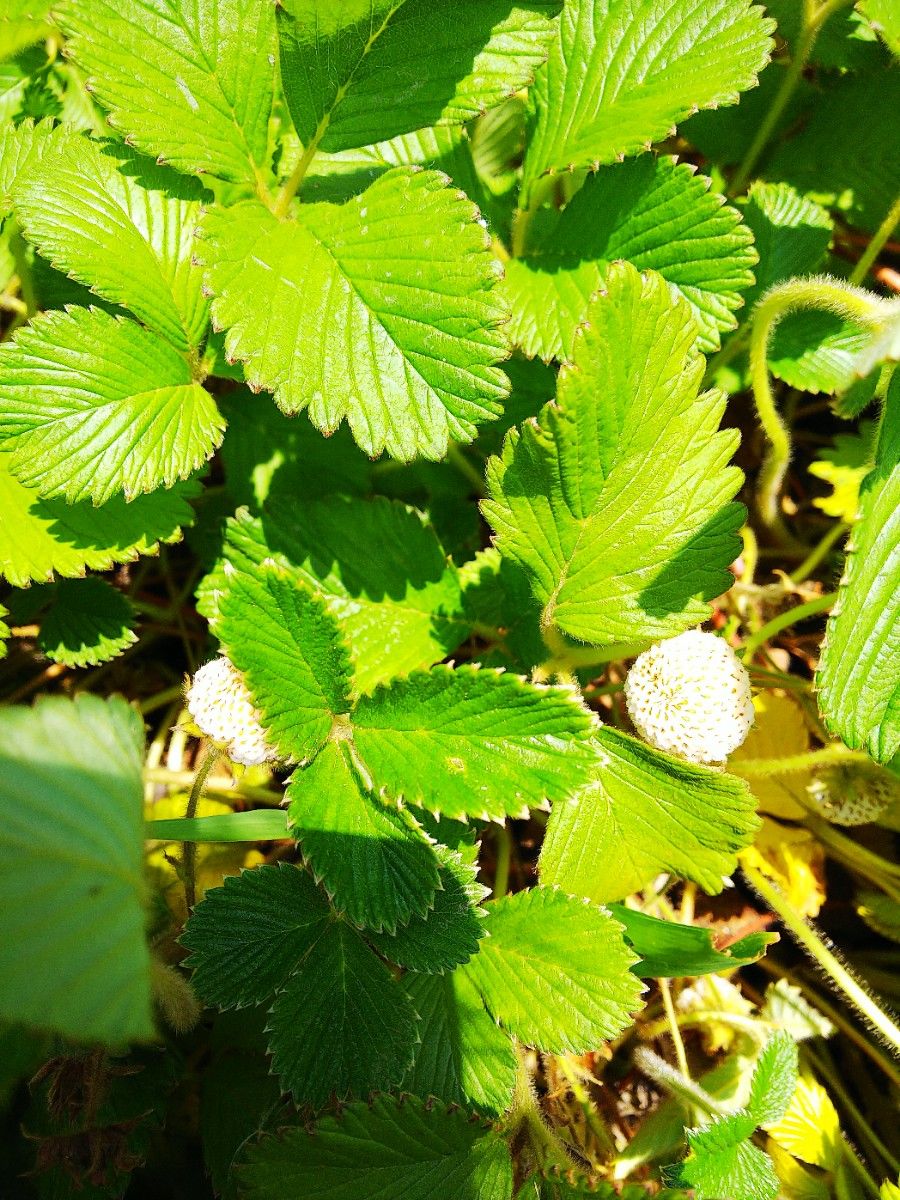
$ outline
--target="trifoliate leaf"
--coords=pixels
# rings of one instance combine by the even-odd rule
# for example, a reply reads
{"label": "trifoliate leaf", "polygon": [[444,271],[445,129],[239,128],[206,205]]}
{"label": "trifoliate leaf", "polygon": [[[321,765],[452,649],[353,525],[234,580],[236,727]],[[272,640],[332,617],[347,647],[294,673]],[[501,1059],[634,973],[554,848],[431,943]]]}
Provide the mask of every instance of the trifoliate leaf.
{"label": "trifoliate leaf", "polygon": [[0,949],[0,1019],[55,1032],[76,1042],[99,1042],[114,1046],[155,1036],[151,1009],[150,960],[145,937],[142,800],[143,723],[135,710],[118,696],[106,701],[84,692],[75,699],[43,697],[34,709],[8,706],[0,714],[0,851],[4,865],[0,880],[5,929]]}
{"label": "trifoliate leaf", "polygon": [[82,576],[87,568],[101,570],[155,551],[161,542],[175,542],[181,538],[181,527],[190,525],[195,517],[187,501],[197,493],[194,483],[179,485],[170,491],[160,490],[127,503],[121,495],[96,508],[88,500],[71,505],[60,499],[46,499],[21,484],[9,471],[9,454],[0,454],[0,509],[5,517],[0,526],[0,575],[15,586],[52,579],[55,574],[65,577]]}
{"label": "trifoliate leaf", "polygon": [[319,882],[323,884],[335,907],[359,927],[394,932],[398,925],[423,916],[435,901],[435,891],[439,884],[438,861],[433,848],[408,815],[388,805],[363,787],[347,743],[329,742],[309,767],[294,774],[285,795],[289,802],[289,829],[300,844],[304,859]]}
{"label": "trifoliate leaf", "polygon": [[577,797],[554,804],[538,865],[542,882],[597,902],[619,899],[645,886],[658,874],[666,872],[694,881],[708,893],[720,892],[724,877],[735,870],[737,852],[749,845],[758,826],[754,801],[745,783],[725,773],[680,761],[612,728],[604,727],[595,734],[600,760],[591,783]]}
{"label": "trifoliate leaf", "polygon": [[701,1128],[686,1130],[690,1154],[684,1161],[663,1173],[665,1181],[670,1184],[693,1188],[696,1200],[721,1200],[722,1196],[734,1200],[774,1200],[779,1192],[779,1183],[770,1158],[748,1140],[754,1129],[754,1120],[742,1112],[737,1112]]}
{"label": "trifoliate leaf", "polygon": [[536,687],[517,676],[465,665],[457,669],[440,665],[362,696],[352,715],[355,744],[376,786],[393,798],[453,817],[471,816],[491,821],[522,814],[551,800],[568,798],[587,782],[598,764],[589,740],[593,718],[568,689]]}
{"label": "trifoliate leaf", "polygon": [[180,940],[191,952],[186,965],[193,969],[192,983],[201,999],[223,1010],[266,1002],[279,989],[323,933],[331,917],[329,905],[307,872],[280,862],[277,866],[262,866],[226,878],[222,887],[208,890],[203,901],[197,905]]}
{"label": "trifoliate leaf", "polygon": [[483,910],[478,907],[487,892],[476,880],[477,865],[466,862],[460,854],[439,846],[437,853],[440,864],[439,873],[440,885],[433,898],[433,907],[423,916],[414,916],[392,934],[369,935],[369,940],[384,957],[412,971],[440,974],[467,961],[477,952],[480,940],[484,935]]}
{"label": "trifoliate leaf", "polygon": [[512,1200],[512,1165],[506,1143],[459,1109],[447,1110],[411,1096],[400,1100],[381,1095],[371,1104],[350,1104],[339,1117],[328,1116],[317,1122],[312,1132],[296,1127],[278,1138],[266,1137],[249,1151],[246,1166],[239,1172],[247,1200],[307,1200],[313,1194],[320,1200],[378,1200],[390,1194],[391,1200]]}
{"label": "trifoliate leaf", "polygon": [[418,1039],[415,1010],[398,982],[355,932],[342,921],[332,921],[276,997],[268,1025],[273,1064],[285,1090],[290,1090],[297,1102],[321,1106],[333,1095],[340,1099],[398,1086],[413,1060],[413,1050]]}
{"label": "trifoliate leaf", "polygon": [[773,941],[777,940],[777,934],[752,933],[721,950],[715,949],[712,930],[661,919],[619,904],[611,904],[608,909],[624,928],[626,940],[639,956],[640,961],[631,969],[642,978],[675,977],[695,977],[745,966],[759,959]]}
{"label": "trifoliate leaf", "polygon": [[436,172],[399,168],[382,175],[365,192],[344,205],[308,204],[298,207],[295,219],[280,221],[258,201],[208,211],[198,252],[211,293],[214,324],[227,329],[226,352],[245,363],[249,386],[272,390],[282,411],[296,413],[306,409],[314,425],[329,434],[346,418],[358,444],[373,457],[385,450],[394,458],[442,458],[450,440],[471,441],[479,424],[499,415],[509,382],[496,363],[506,355],[505,338],[499,326],[507,313],[494,287],[497,277],[486,231],[476,221],[475,207]]}
{"label": "trifoliate leaf", "polygon": [[59,139],[43,154],[36,169],[19,172],[14,187],[15,210],[29,241],[57,268],[90,287],[103,298],[131,310],[144,323],[183,351],[198,345],[208,325],[208,305],[201,292],[201,273],[191,267],[193,236],[203,192],[197,182],[176,175],[120,144],[99,145],[85,138]]}
{"label": "trifoliate leaf", "polygon": [[479,951],[462,970],[475,985],[493,1017],[519,1039],[549,1053],[582,1053],[595,1049],[626,1027],[639,1003],[642,986],[630,969],[636,958],[623,939],[621,926],[603,909],[542,886],[489,903],[487,923],[488,935],[482,942]]}
{"label": "trifoliate leaf", "polygon": [[769,58],[774,22],[743,0],[720,0],[700,8],[679,0],[662,11],[650,0],[631,3],[626,0],[569,0],[545,67],[538,71],[531,95],[536,117],[525,160],[523,185],[526,195],[540,175],[604,164],[648,148],[651,142],[665,138],[680,121],[696,110],[737,102],[739,92],[752,87]]}
{"label": "trifoliate leaf", "polygon": [[900,373],[895,373],[889,387],[875,454],[875,467],[862,483],[859,520],[851,532],[846,565],[838,600],[829,619],[817,679],[820,707],[828,727],[853,748],[865,748],[877,762],[888,764],[900,750],[900,534]]}
{"label": "trifoliate leaf", "polygon": [[467,121],[528,84],[547,53],[560,3],[556,0],[531,0],[526,4],[500,0],[482,0],[462,13],[454,0],[364,0],[335,7],[333,0],[286,0],[279,10],[281,75],[286,101],[301,141],[307,144],[317,141],[323,150],[335,151],[368,145],[426,126]]}
{"label": "trifoliate leaf", "polygon": [[328,614],[321,599],[306,589],[300,579],[282,569],[267,566],[250,573],[234,573],[219,600],[219,615],[213,626],[228,657],[241,673],[259,711],[264,728],[285,759],[302,763],[313,757],[326,740],[336,716],[348,711],[347,695],[349,664],[334,621]]}
{"label": "trifoliate leaf", "polygon": [[[303,521],[297,521],[296,499],[276,501],[256,518],[243,511],[227,524],[223,559],[242,570],[271,558],[293,569],[312,590],[320,594],[340,627],[353,660],[355,690],[369,692],[376,684],[430,665],[453,651],[468,634],[471,621],[464,615],[457,570],[444,553],[432,528],[412,509],[382,496],[367,500],[335,497],[303,504]],[[214,613],[215,599],[208,594],[223,586],[219,568],[201,585],[203,612],[209,616]]]}
{"label": "trifoliate leaf", "polygon": [[43,313],[0,348],[0,438],[11,453],[9,466],[22,483],[49,497],[64,496],[70,503],[89,499],[100,506],[122,491],[127,499],[186,478],[210,457],[223,436],[224,422],[211,395],[194,381],[184,355],[149,330],[98,309],[75,309]]}
{"label": "trifoliate leaf", "polygon": [[403,982],[420,1017],[421,1044],[417,1048],[413,1066],[403,1081],[402,1089],[421,1097],[431,1097],[491,1116],[499,1116],[509,1107],[514,1090],[517,1068],[517,1058],[511,1036],[499,1027],[485,1009],[480,996],[467,976],[457,971],[443,976],[421,974],[408,976]]}
{"label": "trifoliate leaf", "polygon": [[760,1010],[760,1016],[769,1023],[787,1030],[796,1042],[812,1037],[830,1037],[834,1032],[833,1024],[806,1000],[799,988],[788,983],[786,979],[781,978],[767,988],[764,1003]]}
{"label": "trifoliate leaf", "polygon": [[796,1044],[788,1031],[780,1030],[772,1035],[758,1057],[751,1082],[750,1094],[746,1106],[749,1115],[759,1126],[768,1126],[780,1120],[787,1110],[797,1084],[798,1056]]}
{"label": "trifoliate leaf", "polygon": [[696,331],[687,303],[673,298],[659,275],[640,276],[632,265],[621,262],[608,271],[608,292],[598,296],[576,341],[572,363],[561,370],[556,404],[546,406],[537,421],[507,435],[502,457],[489,460],[487,478],[491,497],[482,507],[496,534],[499,550],[526,568],[545,618],[573,637],[601,646],[671,636],[707,618],[708,601],[731,586],[727,567],[740,550],[736,533],[744,510],[730,501],[740,483],[740,471],[726,465],[737,439],[735,432],[717,430],[725,399],[714,391],[697,396],[704,360],[693,351]]}
{"label": "trifoliate leaf", "polygon": [[819,456],[808,468],[810,474],[828,483],[834,490],[829,496],[814,499],[813,504],[827,514],[851,524],[858,516],[861,484],[872,468],[877,428],[875,421],[862,420],[856,433],[837,433],[833,439],[833,449],[821,450]]}
{"label": "trifoliate leaf", "polygon": [[589,177],[558,217],[533,223],[524,255],[508,262],[504,286],[512,308],[511,337],[528,355],[545,359],[570,357],[577,331],[588,310],[591,299],[603,283],[609,262],[624,258],[639,269],[656,269],[689,304],[699,328],[698,346],[702,351],[718,348],[721,332],[735,327],[734,311],[743,303],[741,293],[752,284],[755,255],[750,234],[738,215],[692,166],[667,157],[644,156],[602,169]]}
{"label": "trifoliate leaf", "polygon": [[84,579],[62,581],[56,587],[51,605],[41,624],[38,645],[46,657],[70,667],[93,666],[115,658],[138,640],[133,628],[135,613],[126,597],[105,580],[92,576]]}
{"label": "trifoliate leaf", "polygon": [[61,17],[73,58],[86,73],[90,91],[109,112],[109,124],[140,149],[188,173],[207,173],[255,188],[266,178],[268,126],[275,83],[275,16],[269,0],[219,0],[213,5],[195,5],[186,0],[139,0],[125,8],[113,0],[71,0]]}
{"label": "trifoliate leaf", "polygon": [[[900,106],[900,75],[896,70],[868,71],[859,76],[848,74],[833,83],[825,92],[817,96],[810,117],[795,136],[782,141],[766,164],[765,173],[769,179],[786,181],[827,208],[837,208],[851,224],[872,232],[882,223],[892,199],[900,190],[900,163],[897,156],[883,153],[895,135],[895,114]],[[872,105],[872,95],[878,96],[878,104]]]}
{"label": "trifoliate leaf", "polygon": [[838,1115],[825,1089],[813,1079],[801,1076],[786,1111],[777,1122],[768,1126],[767,1133],[778,1145],[803,1161],[830,1171],[836,1171],[844,1152]]}
{"label": "trifoliate leaf", "polygon": [[751,186],[743,210],[743,219],[752,232],[759,260],[755,268],[756,283],[744,292],[745,311],[749,311],[758,298],[770,287],[791,277],[812,274],[820,267],[831,237],[833,223],[824,208],[786,184],[771,184],[756,180]]}

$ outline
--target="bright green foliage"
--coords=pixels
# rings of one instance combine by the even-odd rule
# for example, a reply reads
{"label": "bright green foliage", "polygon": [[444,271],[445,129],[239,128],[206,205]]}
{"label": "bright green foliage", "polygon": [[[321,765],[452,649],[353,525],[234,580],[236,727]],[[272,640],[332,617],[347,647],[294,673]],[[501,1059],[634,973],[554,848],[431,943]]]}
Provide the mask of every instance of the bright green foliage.
{"label": "bright green foliage", "polygon": [[773,334],[768,356],[768,363],[772,374],[792,387],[815,394],[821,392],[832,394],[845,390],[855,381],[859,358],[871,341],[871,335],[852,322],[846,321],[834,314],[820,310],[809,309],[789,314],[781,321]]}
{"label": "bright green foliage", "polygon": [[99,296],[131,310],[139,319],[182,351],[199,345],[208,324],[207,302],[202,295],[200,273],[191,267],[194,228],[198,224],[202,189],[195,181],[181,178],[117,143],[101,145],[79,136],[55,140],[35,167],[18,173],[14,187],[15,211],[29,240],[55,267],[92,288]]}
{"label": "bright green foliage", "polygon": [[[437,172],[397,169],[379,177],[363,194],[340,207],[310,203],[297,209],[295,219],[281,222],[259,202],[245,202],[226,210],[212,208],[204,219],[198,255],[214,298],[212,308],[214,324],[225,329],[227,354],[244,362],[249,386],[272,390],[280,407],[289,414],[306,410],[314,425],[329,434],[346,418],[358,444],[370,456],[386,451],[395,458],[442,458],[450,439],[471,441],[479,423],[497,416],[508,386],[496,363],[505,356],[505,339],[499,327],[506,313],[494,290],[497,275],[485,231],[476,222],[477,210]],[[258,312],[267,311],[268,321],[259,323]]]}
{"label": "bright green foliage", "polygon": [[13,585],[49,580],[56,574],[65,577],[84,575],[85,568],[101,570],[155,551],[160,543],[179,540],[182,528],[193,523],[193,513],[187,502],[197,491],[192,483],[127,502],[119,495],[96,509],[88,500],[70,505],[59,499],[46,499],[21,484],[9,470],[9,454],[0,454],[0,510],[5,515],[0,527],[0,574]]}
{"label": "bright green foliage", "polygon": [[572,794],[587,782],[598,764],[587,737],[591,729],[591,716],[570,690],[534,686],[515,675],[463,666],[455,670],[440,666],[376,690],[372,697],[362,697],[352,715],[355,744],[377,786],[390,796],[453,817],[474,816],[487,820],[500,820],[507,815],[527,815],[528,809]]}
{"label": "bright green foliage", "polygon": [[662,11],[650,0],[601,0],[569,0],[561,19],[559,36],[551,48],[547,65],[538,72],[531,94],[535,125],[525,158],[523,185],[527,194],[541,175],[609,163],[648,148],[651,142],[665,138],[681,120],[698,109],[736,102],[740,91],[752,86],[768,60],[774,23],[744,0],[718,0],[701,8],[679,0]]}
{"label": "bright green foliage", "polygon": [[[451,653],[469,633],[470,622],[463,614],[457,570],[444,553],[432,528],[413,509],[379,496],[368,502],[335,497],[303,504],[303,522],[297,522],[295,502],[285,499],[272,503],[258,518],[241,511],[228,523],[224,548],[225,560],[241,570],[270,558],[295,570],[308,586],[323,597],[331,614],[336,618],[353,660],[355,690],[369,692],[378,683],[427,666]],[[216,570],[203,586],[205,615],[214,615],[214,598],[206,595],[222,585],[222,570]]]}
{"label": "bright green foliage", "polygon": [[331,151],[362,147],[427,126],[467,121],[528,84],[546,55],[560,5],[559,0],[482,0],[468,9],[462,22],[455,0],[354,0],[338,5],[332,0],[288,0],[279,11],[281,74],[287,102],[300,141]]}
{"label": "bright green foliage", "polygon": [[264,866],[226,878],[222,887],[210,890],[195,911],[180,941],[191,953],[186,964],[193,969],[192,982],[199,996],[207,1003],[223,1009],[263,1003],[277,991],[323,933],[330,920],[329,905],[306,872],[282,863],[276,866]]}
{"label": "bright green foliage", "polygon": [[0,216],[5,216],[12,210],[12,192],[19,177],[36,167],[42,156],[55,146],[59,135],[54,132],[54,123],[48,119],[35,124],[29,121],[17,126],[7,125],[0,129]]}
{"label": "bright green foliage", "polygon": [[290,831],[299,843],[304,859],[335,905],[357,926],[378,930],[386,927],[391,933],[414,917],[422,918],[437,901],[435,890],[439,885],[438,862],[431,846],[409,815],[380,799],[365,788],[351,756],[349,742],[329,742],[308,769],[294,774],[288,789]]}
{"label": "bright green foliage", "polygon": [[143,731],[140,717],[125,701],[82,694],[74,701],[61,697],[43,698],[35,708],[8,707],[0,713],[0,897],[7,929],[0,947],[0,1018],[57,1033],[79,1042],[99,1042],[114,1046],[155,1036],[150,1001],[150,961],[144,934],[144,882],[142,876],[142,783]]}
{"label": "bright green foliage", "polygon": [[255,573],[234,574],[219,602],[219,617],[213,624],[230,659],[243,675],[259,710],[266,730],[285,759],[302,763],[314,756],[324,743],[337,716],[347,711],[348,661],[335,624],[320,599],[312,593],[293,574],[274,567],[262,567]]}
{"label": "bright green foliage", "polygon": [[517,1058],[512,1039],[487,1012],[478,992],[466,972],[456,971],[442,976],[421,974],[407,977],[404,983],[420,1019],[421,1044],[417,1048],[413,1067],[402,1083],[403,1089],[422,1097],[433,1096],[448,1103],[454,1103],[489,1116],[496,1116],[508,1109],[515,1085]]}
{"label": "bright green foliage", "polygon": [[425,1106],[423,1101],[410,1096],[401,1101],[383,1095],[370,1106],[361,1103],[348,1106],[340,1117],[324,1117],[311,1133],[297,1127],[278,1138],[266,1138],[250,1151],[241,1176],[247,1200],[305,1200],[314,1193],[318,1200],[378,1200],[389,1194],[393,1200],[511,1200],[513,1183],[511,1162],[505,1143],[485,1127],[471,1120],[464,1111]]}
{"label": "bright green foliage", "polygon": [[210,5],[194,5],[185,0],[135,0],[126,9],[113,0],[70,0],[65,9],[64,23],[73,57],[87,75],[94,95],[109,111],[109,124],[145,152],[189,173],[205,173],[255,187],[265,176],[274,77],[275,25],[273,6],[265,0],[220,0]]}
{"label": "bright green foliage", "polygon": [[328,926],[275,1000],[269,1022],[273,1067],[296,1101],[322,1106],[332,1094],[341,1099],[397,1086],[412,1062],[414,1046],[418,1040],[415,1011],[393,975],[347,924],[335,921]]}
{"label": "bright green foliage", "polygon": [[489,500],[483,510],[496,532],[499,550],[526,568],[547,620],[577,639],[604,646],[673,635],[705,619],[708,601],[728,588],[732,579],[726,568],[740,550],[736,532],[742,518],[742,507],[729,503],[740,482],[740,472],[726,465],[737,439],[733,433],[717,430],[725,399],[715,391],[697,395],[704,363],[694,349],[695,327],[687,303],[673,300],[663,279],[656,275],[640,276],[632,266],[623,263],[608,272],[608,290],[589,307],[588,324],[577,339],[572,364],[561,371],[556,404],[547,405],[538,420],[508,434],[502,455],[488,463]]}
{"label": "bright green foliage", "polygon": [[48,497],[63,496],[72,503],[88,499],[100,506],[122,491],[127,499],[183,479],[208,459],[220,441],[225,426],[212,396],[194,381],[183,355],[151,331],[97,309],[72,309],[66,312],[50,312],[38,317],[0,350],[0,438],[10,455],[10,468],[23,484]]}
{"label": "bright green foliage", "polygon": [[797,1084],[797,1048],[787,1031],[777,1031],[771,1038],[760,1054],[753,1074],[747,1106],[699,1128],[687,1130],[689,1153],[685,1160],[663,1172],[666,1182],[677,1186],[692,1187],[698,1200],[717,1200],[724,1196],[737,1200],[775,1200],[781,1187],[769,1156],[749,1141],[757,1125],[773,1125],[784,1115]]}
{"label": "bright green foliage", "polygon": [[829,620],[817,681],[820,706],[829,728],[853,748],[865,748],[877,762],[890,763],[900,751],[900,535],[900,375],[895,373],[887,397],[875,454],[875,466],[861,486],[860,518],[852,531],[848,545],[848,556],[838,601]]}
{"label": "bright green foliage", "polygon": [[561,359],[571,356],[577,331],[586,316],[591,298],[603,284],[609,262],[623,258],[638,268],[656,270],[689,302],[699,329],[699,349],[717,349],[721,332],[737,324],[733,312],[742,302],[741,294],[753,281],[754,254],[751,235],[739,216],[692,166],[670,158],[647,155],[605,168],[590,176],[557,218],[534,221],[524,255],[507,264],[505,285],[513,314],[510,334],[527,355]]}
{"label": "bright green foliage", "polygon": [[486,937],[477,955],[463,968],[496,1020],[518,1039],[550,1053],[585,1053],[625,1028],[638,1005],[642,986],[628,969],[636,959],[623,940],[620,926],[605,910],[543,886],[490,903]]}
{"label": "bright green foliage", "polygon": [[664,920],[619,904],[610,904],[609,910],[624,927],[626,939],[641,959],[631,970],[643,978],[673,977],[682,978],[729,970],[755,962],[778,937],[774,934],[760,933],[750,934],[721,951],[714,948],[712,931],[706,928]]}
{"label": "bright green foliage", "polygon": [[578,796],[554,805],[540,858],[541,882],[598,902],[618,900],[650,883],[662,871],[693,880],[707,892],[720,892],[724,877],[735,870],[737,852],[750,843],[759,823],[755,815],[755,801],[743,780],[707,767],[690,764],[659,751],[613,728],[598,729],[596,736],[600,765],[591,783]]}
{"label": "bright green foliage", "polygon": [[900,13],[892,0],[862,0],[859,6],[861,10],[881,36],[896,57],[900,58]]}
{"label": "bright green foliage", "polygon": [[72,667],[94,666],[116,657],[138,640],[133,630],[135,614],[126,597],[104,580],[94,576],[83,579],[63,580],[56,586],[51,606],[42,621],[38,642],[42,652],[54,661]]}
{"label": "bright green foliage", "polygon": [[484,936],[483,909],[478,907],[487,892],[476,880],[477,867],[466,862],[460,855],[441,846],[437,852],[440,863],[439,874],[439,889],[434,893],[433,908],[423,916],[414,917],[391,936],[387,934],[370,937],[371,942],[384,957],[410,970],[440,974],[468,961],[479,950],[479,940]]}
{"label": "bright green foliage", "polygon": [[743,295],[748,310],[764,291],[790,277],[812,274],[820,267],[830,241],[833,224],[824,208],[786,184],[773,184],[757,181],[750,188],[743,210],[743,218],[752,233],[759,260],[755,268],[756,282]]}

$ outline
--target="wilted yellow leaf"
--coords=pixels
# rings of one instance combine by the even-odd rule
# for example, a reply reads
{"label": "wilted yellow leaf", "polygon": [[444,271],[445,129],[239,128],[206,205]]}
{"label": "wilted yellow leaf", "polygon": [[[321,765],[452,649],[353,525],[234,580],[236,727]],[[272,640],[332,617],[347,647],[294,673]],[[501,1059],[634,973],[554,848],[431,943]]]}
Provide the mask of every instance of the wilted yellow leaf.
{"label": "wilted yellow leaf", "polygon": [[816,1080],[801,1076],[784,1117],[776,1125],[767,1127],[768,1134],[779,1145],[791,1154],[809,1164],[834,1171],[839,1163],[842,1151],[842,1142],[838,1115],[824,1088]]}
{"label": "wilted yellow leaf", "polygon": [[756,721],[743,745],[729,757],[728,771],[746,778],[762,812],[790,820],[800,820],[806,813],[801,803],[810,779],[809,772],[764,777],[742,773],[741,765],[749,760],[782,758],[804,753],[809,750],[809,733],[801,707],[791,697],[765,691],[753,699]]}
{"label": "wilted yellow leaf", "polygon": [[815,917],[825,899],[824,882],[825,850],[806,828],[784,826],[768,818],[764,818],[753,847],[743,852],[750,864],[776,883],[792,905],[805,916]]}

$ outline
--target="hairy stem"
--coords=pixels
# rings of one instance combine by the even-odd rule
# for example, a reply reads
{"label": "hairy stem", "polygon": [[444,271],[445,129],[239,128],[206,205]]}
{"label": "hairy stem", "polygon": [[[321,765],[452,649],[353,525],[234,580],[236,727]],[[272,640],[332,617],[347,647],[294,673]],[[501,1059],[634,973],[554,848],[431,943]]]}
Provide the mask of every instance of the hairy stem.
{"label": "hairy stem", "polygon": [[880,226],[871,239],[864,253],[858,261],[849,278],[850,283],[856,285],[861,284],[900,221],[900,194],[894,201]]}
{"label": "hairy stem", "polygon": [[742,656],[745,664],[750,662],[756,651],[770,639],[799,621],[829,610],[834,604],[837,598],[837,592],[832,592],[816,598],[779,614],[746,639],[742,651]]}
{"label": "hairy stem", "polygon": [[[190,819],[195,817],[205,782],[219,756],[218,748],[209,745],[195,776],[185,811],[185,818]],[[183,845],[183,861],[184,884],[187,911],[189,915],[196,902],[196,843],[186,841]]]}
{"label": "hairy stem", "polygon": [[870,763],[872,759],[864,752],[851,750],[842,743],[837,743],[817,750],[776,758],[749,759],[739,762],[741,775],[768,777],[816,770],[821,767],[850,762]]}

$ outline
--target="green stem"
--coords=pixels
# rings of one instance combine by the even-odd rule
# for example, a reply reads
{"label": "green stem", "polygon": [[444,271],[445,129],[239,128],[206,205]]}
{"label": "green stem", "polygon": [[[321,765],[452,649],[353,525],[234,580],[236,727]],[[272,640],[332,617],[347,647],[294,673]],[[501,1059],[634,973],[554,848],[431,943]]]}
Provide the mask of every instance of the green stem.
{"label": "green stem", "polygon": [[672,1092],[687,1107],[695,1106],[711,1117],[725,1115],[728,1110],[701,1087],[677,1070],[646,1046],[640,1046],[635,1050],[634,1059],[638,1069],[668,1091]]}
{"label": "green stem", "polygon": [[551,614],[546,608],[541,620],[541,631],[544,642],[550,654],[550,658],[540,668],[548,675],[569,674],[578,669],[599,667],[611,662],[634,657],[646,648],[647,642],[625,643],[608,646],[604,648],[580,645],[571,645],[553,623]]}
{"label": "green stem", "polygon": [[742,760],[739,764],[740,774],[750,776],[773,776],[810,771],[829,765],[850,762],[872,763],[870,757],[864,752],[851,750],[842,743],[836,743],[821,749],[784,757]]}
{"label": "green stem", "polygon": [[496,864],[493,890],[492,894],[496,898],[504,896],[508,893],[510,869],[512,853],[512,837],[506,823],[496,826]]}
{"label": "green stem", "polygon": [[768,641],[787,628],[802,620],[829,610],[837,600],[837,592],[823,595],[779,614],[746,639],[742,651],[742,657],[745,664],[749,663],[758,649]]}
{"label": "green stem", "polygon": [[456,443],[451,443],[448,448],[447,455],[447,461],[471,484],[474,494],[479,497],[484,495],[485,482],[482,475],[469,460],[461,448]]}
{"label": "green stem", "polygon": [[546,1123],[540,1111],[537,1097],[525,1057],[525,1052],[521,1046],[516,1045],[518,1067],[512,1105],[504,1123],[504,1132],[510,1140],[518,1136],[524,1136],[540,1168],[560,1167],[567,1172],[574,1164],[562,1143]]}
{"label": "green stem", "polygon": [[863,282],[878,256],[900,221],[900,194],[894,201],[880,226],[871,239],[866,250],[857,263],[849,278],[851,284],[857,285]]}
{"label": "green stem", "polygon": [[861,985],[825,944],[815,927],[796,911],[787,898],[742,856],[741,866],[748,883],[777,915],[784,925],[817,964],[871,1026],[880,1033],[886,1044],[900,1057],[900,1028]]}
{"label": "green stem", "polygon": [[139,703],[138,707],[141,714],[145,716],[183,696],[184,690],[184,685],[180,683],[170,687]]}
{"label": "green stem", "polygon": [[761,155],[765,149],[777,125],[799,82],[814,45],[823,26],[828,19],[842,8],[847,7],[854,0],[828,0],[817,9],[808,4],[804,4],[804,21],[793,57],[783,81],[768,110],[729,187],[729,194],[733,196],[743,191]]}
{"label": "green stem", "polygon": [[[195,818],[198,805],[206,780],[219,756],[219,750],[210,744],[196,773],[185,811],[185,819]],[[196,843],[186,841],[183,845],[183,865],[186,906],[189,915],[192,911],[196,901]]]}
{"label": "green stem", "polygon": [[836,522],[826,533],[810,553],[789,577],[792,583],[798,584],[806,580],[827,555],[837,541],[849,531],[850,525],[845,522]]}
{"label": "green stem", "polygon": [[785,528],[779,509],[781,489],[790,459],[791,443],[789,429],[778,413],[769,375],[768,352],[771,338],[778,323],[790,312],[808,308],[827,310],[847,320],[875,328],[884,303],[878,297],[838,280],[817,276],[810,279],[793,279],[772,288],[760,299],[753,312],[750,348],[750,369],[752,389],[760,422],[770,444],[757,484],[757,506],[762,523],[780,545],[795,546],[795,541]]}
{"label": "green stem", "polygon": [[297,165],[283,185],[277,195],[272,211],[277,218],[284,218],[287,214],[288,210],[304,179],[329,123],[330,117],[326,115],[320,123],[312,138],[304,150]]}

